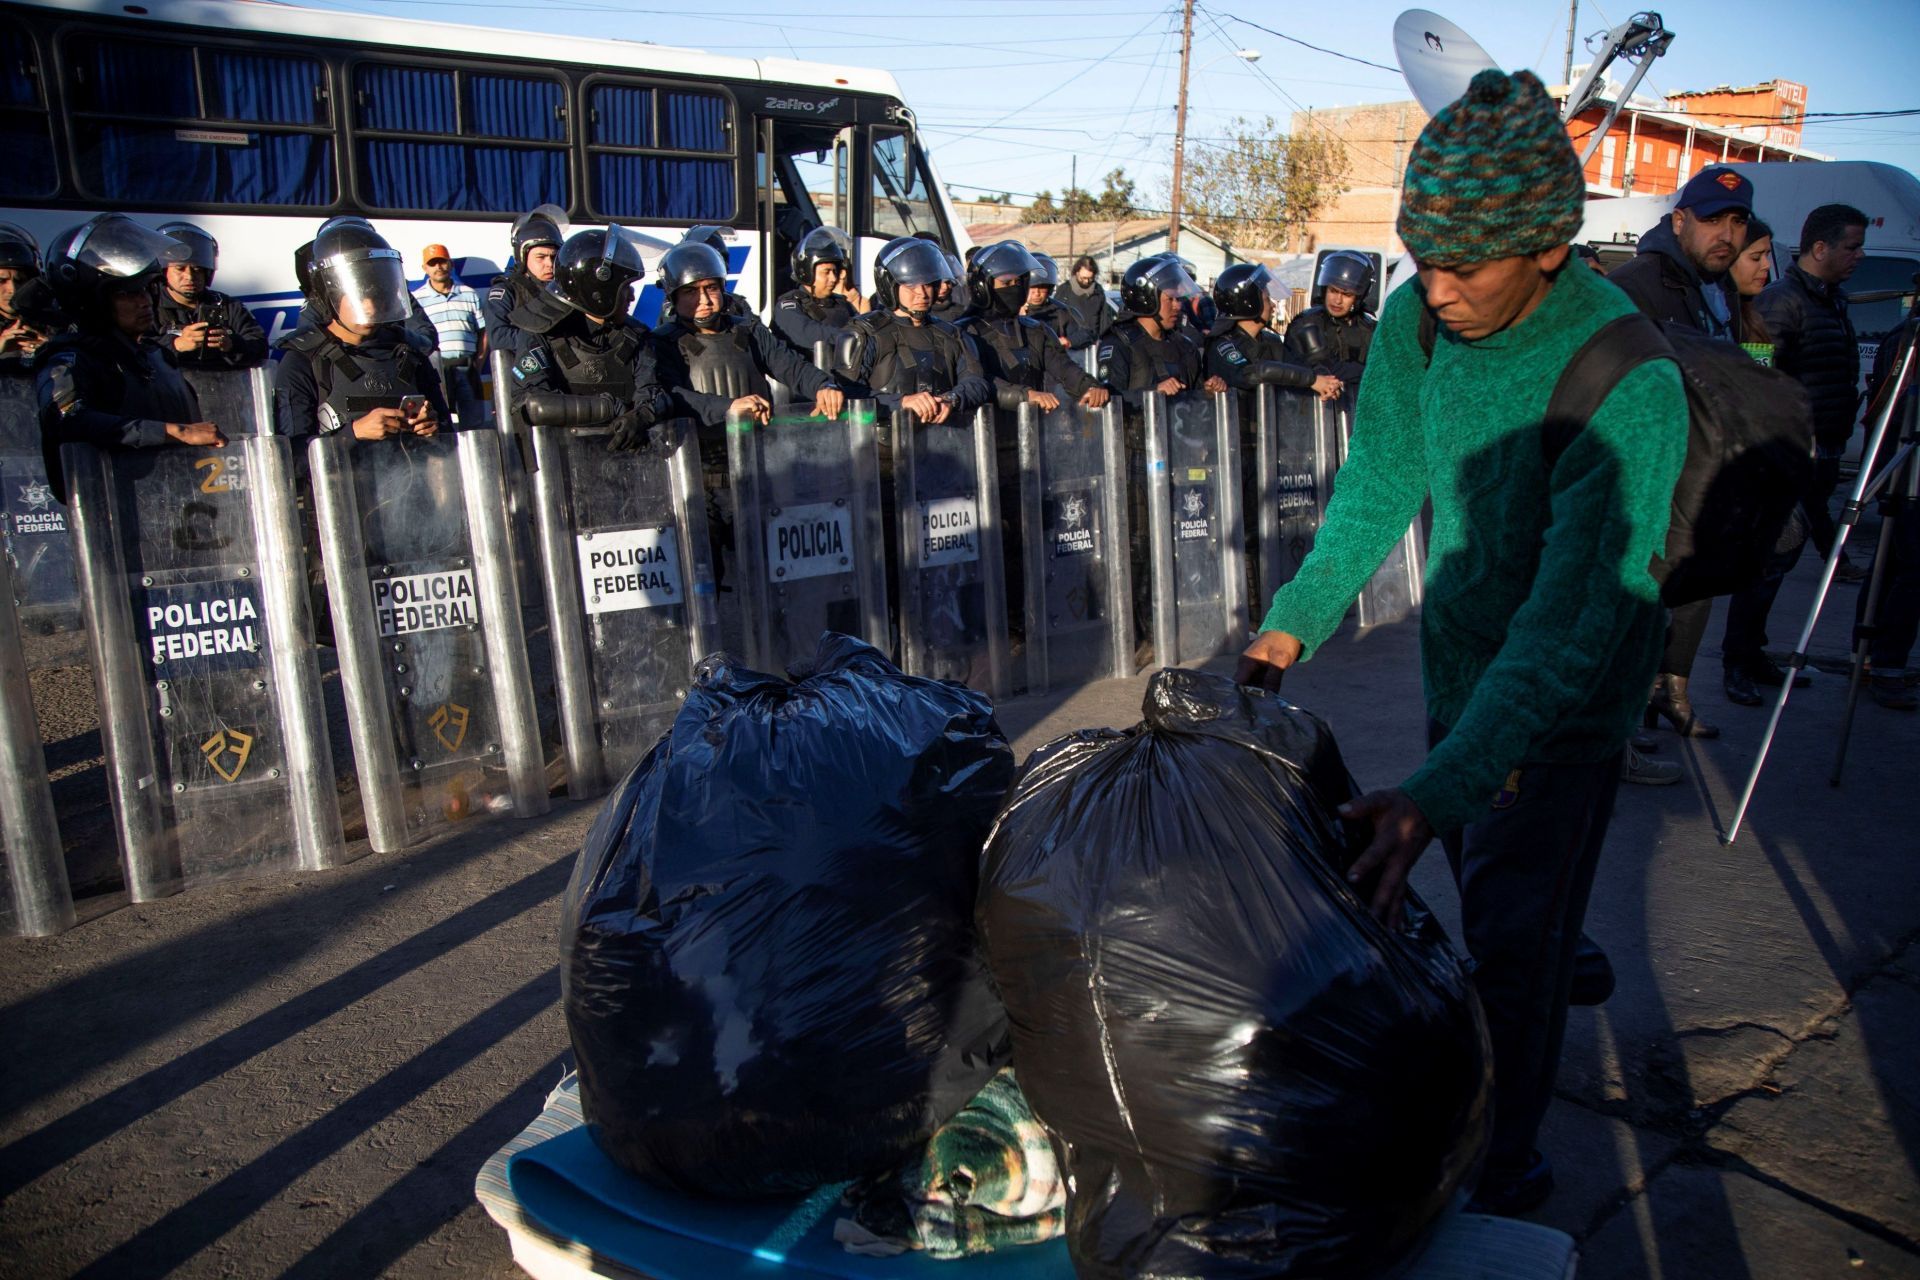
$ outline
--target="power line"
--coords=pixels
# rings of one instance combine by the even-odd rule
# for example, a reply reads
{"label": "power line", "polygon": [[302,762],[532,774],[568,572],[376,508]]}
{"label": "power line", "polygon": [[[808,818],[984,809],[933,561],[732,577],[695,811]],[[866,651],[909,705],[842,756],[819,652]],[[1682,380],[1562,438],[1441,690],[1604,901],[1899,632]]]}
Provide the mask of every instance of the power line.
{"label": "power line", "polygon": [[1400,68],[1379,63],[1319,46],[1255,22],[1221,10],[1221,16],[1314,51],[1396,74],[1401,74]]}

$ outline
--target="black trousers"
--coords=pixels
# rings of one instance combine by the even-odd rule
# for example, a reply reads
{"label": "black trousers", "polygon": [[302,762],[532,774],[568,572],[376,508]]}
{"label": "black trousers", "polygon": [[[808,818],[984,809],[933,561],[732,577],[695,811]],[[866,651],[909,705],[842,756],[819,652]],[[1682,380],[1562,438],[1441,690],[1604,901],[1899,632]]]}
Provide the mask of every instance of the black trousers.
{"label": "black trousers", "polygon": [[[1525,765],[1514,773],[1486,816],[1441,838],[1462,902],[1463,940],[1473,963],[1473,979],[1486,1015],[1493,1048],[1495,1111],[1488,1166],[1499,1170],[1526,1167],[1551,1096],[1561,1054],[1576,953],[1589,896],[1619,782],[1622,756],[1618,751],[1597,763]],[[1447,727],[1433,721],[1429,727],[1430,745],[1445,737]]]}

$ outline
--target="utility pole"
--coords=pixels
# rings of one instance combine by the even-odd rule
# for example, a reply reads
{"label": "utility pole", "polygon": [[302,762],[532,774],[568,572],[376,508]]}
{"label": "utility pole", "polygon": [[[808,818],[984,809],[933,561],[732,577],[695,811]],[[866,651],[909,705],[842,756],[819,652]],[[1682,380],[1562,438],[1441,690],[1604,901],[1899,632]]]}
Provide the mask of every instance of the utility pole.
{"label": "utility pole", "polygon": [[1177,253],[1180,228],[1184,158],[1184,147],[1194,0],[1184,0],[1182,40],[1173,165],[1168,248],[1169,253]]}
{"label": "utility pole", "polygon": [[[1074,203],[1070,197],[1068,203],[1069,245],[1069,258],[1074,257],[1076,236],[1076,223],[1074,209]],[[1077,154],[1072,157],[1069,193],[1077,190]]]}
{"label": "utility pole", "polygon": [[1572,86],[1572,74],[1577,24],[1578,0],[1569,0],[1569,17],[1563,74],[1563,81],[1568,87],[1570,93]]}

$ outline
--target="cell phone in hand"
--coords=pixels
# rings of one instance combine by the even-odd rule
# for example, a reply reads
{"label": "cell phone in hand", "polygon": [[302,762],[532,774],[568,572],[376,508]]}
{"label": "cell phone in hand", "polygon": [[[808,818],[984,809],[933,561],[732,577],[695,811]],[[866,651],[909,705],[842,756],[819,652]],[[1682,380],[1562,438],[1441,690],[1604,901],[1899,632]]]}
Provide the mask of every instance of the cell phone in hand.
{"label": "cell phone in hand", "polygon": [[420,394],[411,394],[403,397],[400,403],[400,410],[404,419],[411,420],[420,415],[426,409],[428,402],[427,397]]}

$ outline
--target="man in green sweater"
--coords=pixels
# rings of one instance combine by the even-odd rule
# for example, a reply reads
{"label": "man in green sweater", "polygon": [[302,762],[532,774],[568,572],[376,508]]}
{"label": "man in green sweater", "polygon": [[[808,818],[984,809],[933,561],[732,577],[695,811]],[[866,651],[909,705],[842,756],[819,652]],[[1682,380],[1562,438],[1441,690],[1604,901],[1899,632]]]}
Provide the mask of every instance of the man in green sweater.
{"label": "man in green sweater", "polygon": [[[1661,653],[1664,617],[1648,563],[1664,546],[1670,499],[1685,453],[1688,409],[1674,363],[1653,361],[1630,372],[1552,460],[1541,424],[1555,381],[1580,345],[1604,323],[1635,310],[1623,292],[1570,259],[1569,242],[1582,221],[1585,183],[1567,135],[1537,76],[1487,71],[1426,126],[1410,157],[1398,230],[1419,265],[1419,287],[1396,290],[1384,305],[1359,395],[1351,447],[1312,553],[1280,593],[1237,673],[1241,682],[1275,688],[1284,668],[1313,656],[1430,496],[1434,513],[1421,628],[1430,753],[1400,787],[1368,793],[1348,805],[1343,816],[1373,837],[1349,877],[1383,920],[1397,922],[1410,868],[1438,834],[1461,890],[1463,927],[1494,1048],[1496,1122],[1477,1207],[1490,1212],[1525,1213],[1552,1192],[1551,1167],[1533,1146],[1557,1070],[1577,942],[1628,739]],[[1421,343],[1423,305],[1435,318],[1430,362]]]}

